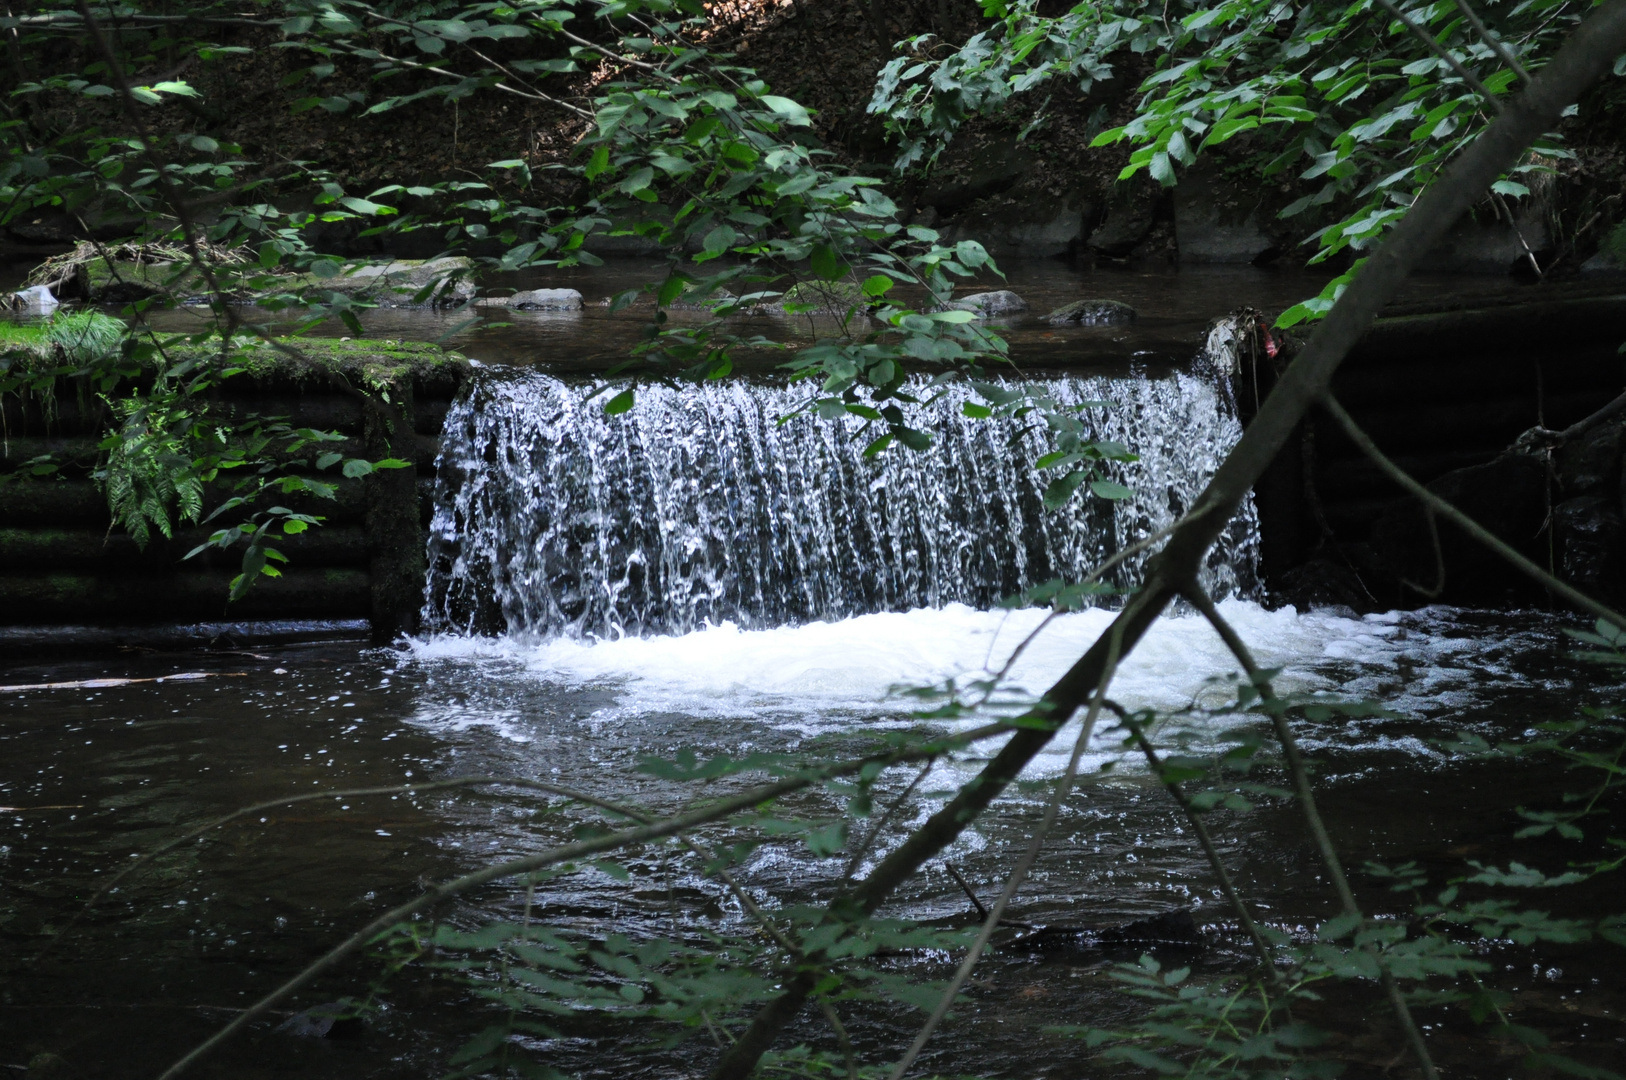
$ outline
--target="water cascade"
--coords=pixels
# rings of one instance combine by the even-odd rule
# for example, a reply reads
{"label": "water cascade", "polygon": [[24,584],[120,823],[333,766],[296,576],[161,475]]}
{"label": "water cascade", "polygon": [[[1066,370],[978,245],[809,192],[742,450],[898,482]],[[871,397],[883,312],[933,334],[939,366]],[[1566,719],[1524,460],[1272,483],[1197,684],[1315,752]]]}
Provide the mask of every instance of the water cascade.
{"label": "water cascade", "polygon": [[[1141,457],[1111,473],[1136,494],[1117,503],[1082,494],[1060,510],[1044,510],[1040,496],[1047,479],[1030,465],[1052,446],[1029,424],[966,418],[961,405],[976,398],[970,388],[949,388],[919,423],[936,437],[924,453],[896,447],[872,459],[862,453],[875,432],[859,434],[860,419],[784,418],[806,400],[809,390],[736,381],[690,388],[643,387],[631,412],[609,416],[587,387],[535,373],[484,373],[446,420],[430,538],[425,627],[434,632],[594,637],[686,632],[712,622],[757,628],[961,603],[984,609],[1025,588],[1057,578],[1077,580],[1108,556],[1174,521],[1189,507],[1241,431],[1213,383],[1186,373],[1160,379],[1065,379],[1045,388],[1060,403],[1110,402],[1082,410],[1095,438],[1120,442]],[[1257,530],[1251,503],[1241,511],[1208,558],[1204,582],[1220,597],[1256,592]],[[1135,581],[1143,555],[1124,562],[1113,581]]]}

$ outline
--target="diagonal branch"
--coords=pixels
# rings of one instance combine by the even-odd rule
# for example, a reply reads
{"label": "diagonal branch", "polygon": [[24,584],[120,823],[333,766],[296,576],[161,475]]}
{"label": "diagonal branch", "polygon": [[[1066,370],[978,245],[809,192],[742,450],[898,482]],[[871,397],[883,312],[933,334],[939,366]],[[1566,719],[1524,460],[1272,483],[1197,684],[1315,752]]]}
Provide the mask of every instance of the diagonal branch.
{"label": "diagonal branch", "polygon": [[1445,48],[1431,35],[1407,16],[1390,0],[1377,0],[1377,3],[1439,58],[1445,61],[1452,70],[1471,88],[1477,93],[1494,112],[1501,113],[1503,109],[1502,104],[1481,81],[1455,55]]}
{"label": "diagonal branch", "polygon": [[[1221,615],[1206,592],[1193,583],[1184,594],[1214,627],[1266,701],[1264,706],[1283,752],[1303,817],[1340,902],[1344,915],[1354,922],[1356,933],[1367,920],[1356,900],[1336,848],[1320,814],[1311,785],[1308,768],[1291,727],[1283,702],[1278,699],[1241,638]],[[1439,1080],[1437,1070],[1397,980],[1377,948],[1369,944],[1360,946],[1371,958],[1378,970],[1380,981],[1405,1038],[1427,1080]]]}
{"label": "diagonal branch", "polygon": [[1427,509],[1452,523],[1526,575],[1575,606],[1618,627],[1626,628],[1626,617],[1551,574],[1521,554],[1470,517],[1413,478],[1385,455],[1337,402],[1329,395],[1322,402],[1324,408],[1340,425],[1353,442],[1387,475],[1403,488],[1424,503]]}
{"label": "diagonal branch", "polygon": [[1502,60],[1517,76],[1521,81],[1528,85],[1532,81],[1530,75],[1505,43],[1491,32],[1466,0],[1454,0],[1457,6],[1476,33]]}
{"label": "diagonal branch", "polygon": [[[856,890],[833,901],[833,910],[871,911],[962,832],[1047,744],[1063,721],[1081,705],[1107,666],[1107,639],[1115,634],[1126,657],[1184,584],[1193,579],[1205,555],[1249,491],[1279,453],[1311,406],[1322,396],[1338,366],[1415,264],[1498,177],[1514,165],[1532,141],[1556,124],[1563,110],[1605,73],[1626,44],[1626,0],[1608,0],[1585,19],[1524,94],[1506,104],[1500,116],[1454,160],[1442,177],[1428,188],[1369,259],[1287,370],[1161,553],[1148,563],[1148,579],[1105,633],[1048,692],[1021,729],[972,781],[883,861]],[[794,1019],[816,984],[805,973],[788,983],[781,996],[764,1007],[715,1069],[715,1080],[746,1080],[784,1026]]]}

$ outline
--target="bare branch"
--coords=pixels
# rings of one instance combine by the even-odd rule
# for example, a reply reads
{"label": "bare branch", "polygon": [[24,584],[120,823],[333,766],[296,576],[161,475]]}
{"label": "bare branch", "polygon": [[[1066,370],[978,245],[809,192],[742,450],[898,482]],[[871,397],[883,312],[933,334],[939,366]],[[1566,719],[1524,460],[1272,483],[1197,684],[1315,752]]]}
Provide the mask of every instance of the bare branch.
{"label": "bare branch", "polygon": [[1383,453],[1340,405],[1329,394],[1321,404],[1341,426],[1354,443],[1387,475],[1403,488],[1424,503],[1426,507],[1452,523],[1529,577],[1575,606],[1618,627],[1626,628],[1626,617],[1551,574],[1521,554],[1450,503],[1436,494],[1400,468]]}
{"label": "bare branch", "polygon": [[1396,7],[1392,0],[1376,0],[1386,11],[1429,49],[1448,64],[1454,72],[1478,94],[1495,113],[1502,113],[1502,105],[1482,82],[1449,51]]}
{"label": "bare branch", "polygon": [[1499,38],[1493,35],[1466,0],[1454,0],[1457,6],[1476,33],[1502,60],[1517,76],[1521,81],[1528,85],[1532,80],[1528,72],[1520,63],[1505,43]]}
{"label": "bare branch", "polygon": [[[1611,0],[1591,12],[1522,96],[1508,103],[1500,117],[1453,161],[1444,175],[1425,191],[1372,255],[1286,371],[1165,548],[1148,565],[1148,580],[1112,624],[1126,656],[1197,568],[1248,492],[1276,457],[1310,407],[1321,397],[1342,360],[1423,254],[1432,248],[1496,178],[1515,165],[1532,141],[1555,124],[1563,110],[1606,71],[1626,45],[1626,0]],[[1104,634],[1049,691],[1027,719],[1037,725],[1019,730],[983,770],[878,866],[853,893],[836,901],[869,912],[963,831],[1049,742],[1057,729],[1097,684],[1107,658]],[[783,1027],[795,1017],[816,983],[802,974],[760,1012],[715,1069],[716,1080],[745,1080]]]}
{"label": "bare branch", "polygon": [[[1306,825],[1340,901],[1343,913],[1360,927],[1366,919],[1354,896],[1335,846],[1319,812],[1310,781],[1309,772],[1284,708],[1258,667],[1242,639],[1221,615],[1205,591],[1192,583],[1184,593],[1217,631],[1266,700],[1266,710],[1282,751]],[[1404,1036],[1427,1080],[1439,1080],[1437,1070],[1400,987],[1378,950],[1372,946],[1362,946],[1378,968],[1380,979]]]}
{"label": "bare branch", "polygon": [[1111,700],[1106,700],[1105,705],[1114,712],[1129,731],[1153,772],[1158,777],[1182,811],[1197,837],[1224,894],[1252,943],[1266,977],[1278,992],[1285,989],[1284,980],[1275,965],[1275,956],[1219,854],[1200,812],[1185,791],[1182,784],[1165,776],[1162,758],[1146,735],[1143,727],[1130,712]]}

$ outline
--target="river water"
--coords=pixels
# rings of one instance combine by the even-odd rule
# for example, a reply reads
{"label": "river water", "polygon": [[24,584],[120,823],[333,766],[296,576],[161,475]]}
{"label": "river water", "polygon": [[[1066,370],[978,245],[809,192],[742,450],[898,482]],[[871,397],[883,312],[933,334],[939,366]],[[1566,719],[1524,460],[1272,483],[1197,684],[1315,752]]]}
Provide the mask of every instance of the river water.
{"label": "river water", "polygon": [[[579,320],[465,332],[464,350],[508,363],[443,464],[425,637],[384,649],[343,641],[248,649],[63,653],[4,661],[0,684],[0,1069],[88,1077],[149,1077],[368,917],[457,872],[568,840],[587,813],[540,813],[541,799],[512,788],[320,799],[254,814],[169,851],[84,908],[109,875],[192,826],[258,801],[475,775],[531,777],[668,812],[697,795],[697,788],[638,770],[646,758],[856,748],[873,735],[970,723],[921,720],[911,689],[963,686],[999,667],[1041,616],[991,603],[1010,583],[967,576],[965,588],[926,596],[904,581],[855,601],[836,558],[788,574],[773,543],[735,560],[747,491],[778,490],[745,465],[644,506],[631,493],[669,471],[680,400],[648,399],[617,433],[590,417],[560,427],[571,375],[613,336]],[[1245,519],[1214,567],[1225,613],[1287,693],[1382,699],[1388,714],[1305,724],[1330,826],[1350,865],[1415,860],[1442,880],[1473,860],[1553,865],[1541,842],[1511,840],[1518,805],[1551,805],[1560,773],[1539,763],[1473,764],[1437,744],[1462,730],[1493,741],[1619,698],[1620,689],[1570,653],[1558,615],[1440,609],[1364,616],[1266,606]],[[1246,964],[1234,924],[1170,801],[1131,759],[1103,774],[1122,748],[1103,730],[1013,913],[1025,923],[1100,926],[1189,907],[1211,942],[1198,969],[1223,974]],[[1045,573],[1072,573],[1172,512],[1224,451],[1224,402],[1207,399],[1207,434],[1167,437],[1181,375],[1135,376],[1149,353],[1200,337],[1200,320],[1247,300],[1263,307],[1306,284],[1247,273],[1195,287],[1164,278],[1138,284],[1137,302],[1175,313],[1114,346],[1120,361],[1074,373],[1120,401],[1116,422],[1144,454],[1136,502],[1110,520],[1080,516],[1047,551]],[[491,1008],[464,984],[411,966],[385,982],[367,1022],[349,1038],[303,1039],[275,1025],[296,1009],[369,992],[385,961],[354,959],[201,1067],[195,1076],[381,1078],[442,1075],[454,1051],[491,1019]],[[927,1071],[1014,1077],[1104,1075],[1080,1044],[1047,1032],[1052,1024],[1113,1024],[1135,1014],[1094,949],[1038,958],[1003,939],[922,1061]],[[570,932],[650,937],[740,927],[739,904],[675,852],[630,857],[628,881],[590,867],[550,882],[533,896],[532,918]],[[1612,958],[1589,947],[1550,948],[1534,971],[1523,947],[1503,942],[1489,956],[1521,1022],[1550,1034],[1561,1050],[1602,1065],[1626,1055],[1626,987]],[[1234,665],[1206,623],[1178,610],[1157,626],[1116,677],[1111,694],[1125,706],[1183,712],[1187,744],[1201,753],[1253,729],[1223,710]],[[943,860],[991,899],[1040,813],[1078,729],[1069,725],[1009,794],[882,912],[962,926],[972,917]],[[1267,795],[1251,810],[1214,816],[1222,853],[1265,921],[1301,939],[1336,910],[1290,803]],[[994,542],[961,486],[1000,452],[969,441],[935,470],[842,474],[841,493],[884,491],[896,502],[950,508],[907,518],[876,512],[866,565],[886,567],[954,529]],[[587,1031],[526,1047],[537,1060],[584,1077],[701,1075],[716,1051],[706,1036],[650,1051],[636,1032]],[[828,901],[845,863],[789,840],[760,847],[737,870],[742,884],[766,907]],[[1007,697],[1041,691],[1100,634],[1111,613],[1090,609],[1056,618],[1007,671]],[[594,542],[522,495],[598,461],[615,438],[642,447],[609,488],[571,488]],[[856,1008],[845,1018],[868,1061],[891,1061],[921,1017],[900,1005]],[[1434,1045],[1458,1076],[1509,1076],[1516,1062],[1483,1053],[1443,1016],[1425,1016]],[[1339,1050],[1357,1075],[1377,1075],[1396,1054],[1392,1038],[1358,1033],[1378,998],[1341,1001],[1351,1032]],[[455,927],[520,917],[526,899],[516,886],[490,886],[439,912]],[[902,804],[900,823],[918,824],[978,767],[964,759],[937,764]],[[772,386],[733,400],[736,436],[773,415]],[[667,568],[638,605],[609,588],[632,565]],[[1077,356],[1085,339],[1026,326],[1034,356]],[[787,799],[784,816],[840,818],[842,802],[821,791]],[[379,312],[377,332],[430,337],[438,316]],[[825,581],[802,606],[731,582]],[[826,515],[806,542],[854,552],[851,522]],[[1404,909],[1379,880],[1356,872],[1362,901],[1381,914]],[[773,460],[824,461],[806,432],[774,447]],[[1019,288],[1061,295],[1079,282],[1044,268]],[[904,975],[942,977],[944,959],[924,954],[893,962]],[[811,1014],[787,1038],[832,1047],[828,1029]],[[469,461],[506,447],[477,499]],[[606,293],[642,271],[622,266],[578,287]],[[878,783],[883,799],[900,795],[914,774],[899,769]],[[706,489],[735,491],[729,514],[707,512]],[[1610,897],[1593,892],[1553,902],[1600,909]],[[775,519],[811,513],[806,492]],[[721,461],[715,440],[690,463]],[[586,549],[621,553],[591,564]]]}

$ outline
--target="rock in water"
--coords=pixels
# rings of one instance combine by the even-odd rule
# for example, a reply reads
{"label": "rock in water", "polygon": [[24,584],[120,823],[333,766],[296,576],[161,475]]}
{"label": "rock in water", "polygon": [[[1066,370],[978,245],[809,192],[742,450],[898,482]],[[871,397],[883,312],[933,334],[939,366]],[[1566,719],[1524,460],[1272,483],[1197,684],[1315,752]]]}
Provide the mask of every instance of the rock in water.
{"label": "rock in water", "polygon": [[1028,305],[1019,295],[1007,290],[994,291],[971,294],[949,304],[949,309],[970,311],[983,319],[1015,314],[1028,311]]}
{"label": "rock in water", "polygon": [[1175,948],[1201,948],[1205,942],[1189,909],[1178,909],[1102,930],[1099,934],[1099,942],[1103,947],[1132,946]]}
{"label": "rock in water", "polygon": [[11,305],[13,309],[30,314],[44,315],[54,311],[60,304],[49,288],[43,285],[36,285],[13,293]]}
{"label": "rock in water", "polygon": [[517,293],[508,299],[507,306],[521,310],[546,311],[580,311],[584,306],[582,294],[574,289],[563,288],[561,289],[537,289]]}
{"label": "rock in water", "polygon": [[290,1017],[279,1025],[276,1030],[296,1037],[337,1039],[352,1038],[361,1033],[362,1021],[353,1014],[353,1004],[346,999],[317,1005]]}
{"label": "rock in water", "polygon": [[1046,316],[1046,321],[1052,325],[1125,325],[1136,321],[1137,313],[1130,305],[1114,300],[1088,299],[1074,302],[1052,312]]}
{"label": "rock in water", "polygon": [[[319,284],[322,289],[340,292],[376,303],[382,307],[437,307],[454,306],[472,300],[476,287],[462,274],[473,267],[472,261],[464,257],[445,257],[426,261],[397,260],[386,264],[372,264],[356,267]],[[419,300],[419,295],[432,284],[436,287],[433,293]]]}

